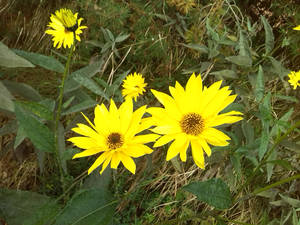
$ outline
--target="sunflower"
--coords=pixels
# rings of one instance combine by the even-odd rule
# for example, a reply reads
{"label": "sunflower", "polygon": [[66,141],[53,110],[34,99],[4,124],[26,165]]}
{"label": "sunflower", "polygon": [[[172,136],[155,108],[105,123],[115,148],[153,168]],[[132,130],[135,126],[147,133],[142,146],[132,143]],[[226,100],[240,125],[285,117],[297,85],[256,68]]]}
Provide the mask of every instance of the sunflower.
{"label": "sunflower", "polygon": [[139,95],[143,95],[143,92],[145,92],[145,88],[147,85],[147,83],[144,83],[144,79],[142,75],[138,73],[134,72],[136,73],[128,75],[124,81],[123,82],[123,87],[122,94],[126,99],[129,98],[134,98],[135,102]]}
{"label": "sunflower", "polygon": [[291,78],[287,81],[291,84],[289,85],[292,85],[294,90],[295,89],[299,86],[300,86],[300,69],[298,72],[292,71],[288,74],[288,77]]}
{"label": "sunflower", "polygon": [[242,120],[242,113],[237,111],[232,111],[220,114],[220,112],[235,100],[236,95],[230,95],[231,92],[228,86],[221,88],[221,81],[216,82],[207,88],[202,86],[201,76],[196,76],[193,73],[187,82],[185,90],[177,81],[174,87],[169,87],[172,97],[162,92],[151,90],[154,95],[165,108],[155,107],[148,108],[147,111],[153,116],[149,118],[156,127],[150,130],[156,133],[163,135],[155,142],[154,147],[158,147],[166,144],[174,140],[171,144],[168,150],[166,159],[167,161],[180,154],[181,160],[185,162],[187,157],[187,149],[191,144],[192,156],[197,166],[203,169],[205,167],[203,150],[209,157],[211,154],[211,149],[209,145],[220,146],[226,146],[231,138],[214,127],[224,124],[233,123]]}
{"label": "sunflower", "polygon": [[122,103],[118,110],[113,100],[111,100],[109,111],[104,104],[95,106],[94,114],[95,112],[94,125],[83,113],[83,115],[91,127],[83,124],[77,124],[77,127],[72,129],[75,132],[84,136],[77,137],[73,137],[68,140],[78,147],[84,149],[82,152],[74,155],[73,159],[83,157],[94,155],[100,153],[100,155],[89,169],[87,174],[89,174],[95,169],[103,163],[102,169],[100,175],[111,162],[111,168],[116,169],[121,161],[131,173],[135,174],[136,166],[133,159],[144,155],[152,153],[152,149],[146,146],[145,143],[153,142],[158,138],[158,134],[151,134],[135,135],[152,126],[147,121],[142,118],[146,110],[146,106],[143,106],[133,112],[133,105],[132,100],[128,100]]}
{"label": "sunflower", "polygon": [[296,30],[300,30],[300,25],[297,26],[292,29]]}
{"label": "sunflower", "polygon": [[69,9],[59,9],[61,10],[56,10],[55,15],[51,14],[50,20],[52,21],[48,24],[48,27],[52,28],[45,31],[45,33],[52,35],[54,43],[53,46],[59,48],[63,45],[64,48],[68,47],[69,49],[74,43],[74,34],[76,39],[76,40],[80,41],[81,40],[79,36],[82,32],[82,28],[83,29],[87,28],[87,26],[81,26],[81,21],[82,23],[83,18],[78,18],[78,13],[73,14],[73,12]]}

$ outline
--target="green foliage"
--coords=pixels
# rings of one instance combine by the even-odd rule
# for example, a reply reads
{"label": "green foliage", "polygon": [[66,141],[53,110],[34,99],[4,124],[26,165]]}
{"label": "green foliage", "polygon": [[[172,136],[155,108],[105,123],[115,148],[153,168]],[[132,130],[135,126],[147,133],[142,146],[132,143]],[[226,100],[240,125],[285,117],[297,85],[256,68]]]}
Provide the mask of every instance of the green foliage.
{"label": "green foliage", "polygon": [[196,195],[199,200],[203,201],[212,206],[222,210],[223,209],[227,209],[231,207],[232,203],[232,199],[230,191],[228,186],[227,186],[225,182],[220,179],[215,178],[205,181],[192,182],[187,185],[183,187],[183,189]]}

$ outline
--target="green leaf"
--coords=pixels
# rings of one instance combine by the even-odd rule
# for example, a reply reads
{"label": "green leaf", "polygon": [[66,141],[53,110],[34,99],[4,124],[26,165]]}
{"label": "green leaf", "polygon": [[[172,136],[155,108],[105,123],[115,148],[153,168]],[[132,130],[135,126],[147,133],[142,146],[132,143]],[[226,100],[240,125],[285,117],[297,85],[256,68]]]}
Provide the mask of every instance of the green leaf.
{"label": "green leaf", "polygon": [[[280,119],[275,121],[275,123],[272,128],[270,134],[271,137],[278,135],[280,131],[285,132],[286,130],[289,126],[288,121],[292,115],[294,111],[294,109],[292,108],[290,109],[289,110],[289,111],[284,114]],[[287,126],[283,126],[283,124],[285,125]]]}
{"label": "green leaf", "polygon": [[198,199],[218,209],[227,209],[231,207],[232,203],[232,199],[231,194],[229,188],[225,182],[218,178],[214,178],[206,181],[201,181],[193,182],[183,187],[183,189],[191,193],[196,195]]}
{"label": "green leaf", "polygon": [[115,42],[122,42],[127,39],[130,35],[131,34],[125,34],[123,35],[116,36],[118,37],[115,39]]}
{"label": "green leaf", "polygon": [[244,36],[243,31],[239,26],[239,55],[249,57],[247,58],[251,59],[251,65],[252,63],[251,55],[250,51],[251,52],[247,41]]}
{"label": "green leaf", "polygon": [[58,132],[57,136],[58,136],[57,144],[60,156],[60,162],[61,166],[66,174],[68,174],[67,171],[67,165],[66,160],[64,160],[63,156],[66,149],[65,148],[65,131],[63,126],[62,123],[59,122],[58,127]]}
{"label": "green leaf", "polygon": [[287,203],[293,207],[296,208],[300,208],[300,200],[288,197],[281,194],[279,194],[283,201]]}
{"label": "green leaf", "polygon": [[247,145],[253,143],[254,141],[254,129],[252,125],[250,124],[252,123],[250,123],[245,120],[243,120],[242,123],[242,130],[244,135],[246,139],[246,143]]}
{"label": "green leaf", "polygon": [[17,131],[17,134],[15,138],[14,145],[14,149],[16,150],[19,145],[23,142],[26,137],[26,134],[24,130],[20,125]]}
{"label": "green leaf", "polygon": [[263,23],[263,24],[265,31],[265,51],[266,49],[265,53],[266,55],[270,53],[274,47],[274,37],[273,33],[272,28],[264,16],[262,16],[260,17]]}
{"label": "green leaf", "polygon": [[55,145],[54,138],[54,133],[46,126],[29,113],[25,111],[22,107],[22,105],[17,102],[15,102],[15,113],[18,121],[20,125],[24,130],[26,134],[32,142],[36,148],[42,151],[49,152],[54,152]]}
{"label": "green leaf", "polygon": [[45,106],[36,102],[23,101],[19,101],[18,104],[24,109],[31,112],[35,115],[43,119],[48,120],[53,120],[53,115],[51,111]]}
{"label": "green leaf", "polygon": [[115,202],[112,202],[111,194],[107,191],[99,188],[93,189],[88,189],[77,192],[62,211],[56,220],[55,225],[80,225],[84,224],[91,225],[106,225],[111,223],[114,215]]}
{"label": "green leaf", "polygon": [[266,163],[279,165],[280,166],[288,170],[293,170],[293,168],[290,163],[286,160],[270,160],[272,161],[267,161]]}
{"label": "green leaf", "polygon": [[263,98],[265,90],[264,83],[264,73],[262,68],[260,64],[259,67],[259,68],[256,80],[256,83],[254,93],[257,100],[257,101],[261,101]]}
{"label": "green leaf", "polygon": [[59,73],[63,73],[64,71],[64,66],[57,60],[53,57],[40,54],[36,53],[28,52],[20,50],[14,49],[13,51],[18,55],[23,57],[32,63],[48,70],[54,71]]}
{"label": "green leaf", "polygon": [[61,113],[63,114],[61,115],[66,115],[77,112],[80,112],[86,109],[93,107],[97,104],[97,102],[93,100],[87,100],[85,101],[84,101],[71,107],[65,111]]}
{"label": "green leaf", "polygon": [[12,51],[5,45],[1,42],[0,43],[0,66],[5,67],[11,68],[22,67],[35,67],[33,64],[21,57],[17,55]]}
{"label": "green leaf", "polygon": [[268,59],[271,61],[273,69],[272,72],[273,72],[278,75],[283,81],[285,77],[286,77],[289,72],[289,70],[288,70],[283,66],[281,62],[270,56],[268,56]]}
{"label": "green leaf", "polygon": [[0,189],[0,211],[4,216],[4,220],[10,225],[49,225],[49,219],[53,217],[59,210],[59,206],[50,198],[44,195],[41,195],[33,192],[25,191],[14,190]]}
{"label": "green leaf", "polygon": [[216,32],[215,31],[210,25],[209,22],[209,17],[207,17],[206,22],[206,24],[207,34],[212,37],[212,39],[216,41],[217,43],[220,39],[219,34]]}
{"label": "green leaf", "polygon": [[216,76],[221,76],[221,80],[224,76],[224,78],[234,79],[238,79],[238,76],[235,71],[226,69],[225,70],[217,71],[209,73]]}
{"label": "green leaf", "polygon": [[184,46],[191,49],[196,50],[200,52],[205,53],[207,54],[208,52],[208,48],[204,45],[203,45],[192,43],[188,44],[183,44],[183,46]]}
{"label": "green leaf", "polygon": [[75,90],[79,88],[81,83],[75,81],[74,77],[86,77],[90,78],[94,76],[96,73],[100,72],[103,64],[103,60],[100,60],[96,62],[80,69],[70,74],[70,75],[66,81],[64,91],[64,93],[67,93]]}
{"label": "green leaf", "polygon": [[2,82],[11,93],[15,95],[18,95],[28,100],[35,101],[39,101],[43,98],[42,97],[35,89],[28,85],[24,83],[16,82],[7,80],[3,80]]}
{"label": "green leaf", "polygon": [[10,112],[14,112],[14,107],[13,100],[14,98],[4,85],[0,80],[0,109],[2,109]]}
{"label": "green leaf", "polygon": [[231,56],[224,58],[228,61],[240,66],[250,67],[252,64],[252,59],[250,57],[246,56],[239,55],[237,56]]}
{"label": "green leaf", "polygon": [[106,98],[104,99],[109,100],[108,96],[106,94],[102,89],[95,81],[88,77],[84,75],[79,74],[75,74],[73,77],[74,80],[94,93],[100,96]]}

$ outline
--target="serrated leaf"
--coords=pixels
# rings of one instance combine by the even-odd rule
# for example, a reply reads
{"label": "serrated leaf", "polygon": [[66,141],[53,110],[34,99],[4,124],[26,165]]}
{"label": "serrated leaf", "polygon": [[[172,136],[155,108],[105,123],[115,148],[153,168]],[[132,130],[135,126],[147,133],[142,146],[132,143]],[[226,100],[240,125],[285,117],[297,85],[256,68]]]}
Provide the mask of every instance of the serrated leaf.
{"label": "serrated leaf", "polygon": [[80,69],[70,74],[65,84],[64,93],[67,93],[75,90],[79,88],[80,87],[80,83],[76,82],[74,79],[75,76],[84,76],[89,78],[93,77],[96,73],[100,72],[101,69],[103,64],[103,60],[100,60],[96,62]]}
{"label": "serrated leaf", "polygon": [[15,113],[18,121],[20,125],[24,130],[26,134],[32,142],[36,148],[42,151],[49,152],[54,152],[55,145],[54,138],[54,133],[46,126],[34,117],[29,113],[25,111],[22,107],[22,105],[17,102],[15,102]]}
{"label": "serrated leaf", "polygon": [[183,187],[183,189],[191,193],[196,195],[198,199],[218,209],[227,209],[231,207],[232,203],[232,199],[231,194],[229,188],[225,182],[218,178],[214,178],[209,180],[200,182],[201,181],[195,182],[193,182]]}
{"label": "serrated leaf", "polygon": [[48,56],[36,53],[28,52],[20,50],[14,49],[12,50],[18,55],[23,57],[32,63],[48,70],[60,73],[63,73],[64,71],[64,66],[57,60],[53,57],[52,56]]}
{"label": "serrated leaf", "polygon": [[225,58],[226,60],[235,64],[241,66],[249,67],[252,66],[252,60],[251,58],[247,56],[243,56],[239,55],[240,56],[230,56]]}
{"label": "serrated leaf", "polygon": [[23,107],[22,108],[27,110],[31,112],[35,115],[43,119],[48,120],[53,120],[53,115],[51,111],[45,106],[36,102],[23,101],[19,101],[18,104]]}
{"label": "serrated leaf", "polygon": [[93,100],[85,100],[87,101],[79,102],[81,103],[75,105],[71,107],[65,111],[62,112],[62,115],[67,115],[71,113],[80,112],[86,109],[93,107],[97,104],[97,102]]}
{"label": "serrated leaf", "polygon": [[14,97],[11,94],[3,84],[0,80],[0,109],[6,110],[10,112],[14,112],[14,106],[13,101]]}
{"label": "serrated leaf", "polygon": [[35,67],[34,65],[25,59],[17,55],[5,45],[1,42],[0,43],[0,66],[5,67],[11,68],[22,67]]}
{"label": "serrated leaf", "polygon": [[270,53],[273,50],[274,46],[274,35],[272,29],[272,28],[264,16],[260,15],[262,16],[260,17],[263,23],[264,28],[265,32],[265,47],[266,51],[265,53],[266,55]]}
{"label": "serrated leaf", "polygon": [[11,93],[15,95],[18,95],[28,100],[35,101],[39,101],[43,98],[42,97],[35,89],[28,85],[24,83],[16,82],[7,80],[3,80],[2,82]]}
{"label": "serrated leaf", "polygon": [[14,190],[0,189],[0,211],[4,214],[4,218],[6,222],[10,225],[49,225],[49,219],[53,217],[59,210],[59,206],[49,197],[32,192],[26,191]]}
{"label": "serrated leaf", "polygon": [[238,79],[238,77],[235,71],[226,69],[224,70],[211,72],[210,74],[217,76],[220,76],[224,78],[234,79]]}
{"label": "serrated leaf", "polygon": [[260,64],[259,67],[259,68],[256,80],[255,88],[254,93],[257,100],[257,101],[261,101],[263,99],[265,90],[264,83],[264,73],[262,68]]}
{"label": "serrated leaf", "polygon": [[93,189],[88,189],[77,192],[62,211],[56,220],[55,225],[79,225],[83,224],[94,225],[107,225],[111,223],[113,218],[115,205],[112,201],[111,193],[104,189],[97,188]]}

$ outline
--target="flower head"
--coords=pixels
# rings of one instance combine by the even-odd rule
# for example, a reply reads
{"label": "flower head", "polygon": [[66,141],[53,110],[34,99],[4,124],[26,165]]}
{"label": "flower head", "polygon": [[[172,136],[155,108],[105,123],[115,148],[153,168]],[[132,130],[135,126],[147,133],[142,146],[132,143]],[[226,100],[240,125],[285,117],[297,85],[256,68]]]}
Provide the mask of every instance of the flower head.
{"label": "flower head", "polygon": [[76,40],[80,41],[81,40],[79,36],[82,32],[82,28],[83,29],[87,28],[87,26],[81,26],[81,21],[82,23],[83,18],[78,18],[78,13],[73,14],[73,12],[69,9],[59,9],[61,10],[56,10],[55,14],[51,14],[50,20],[52,21],[48,24],[48,27],[52,28],[45,31],[45,33],[52,35],[54,43],[53,46],[59,48],[63,45],[64,48],[68,47],[69,48],[73,45],[74,41],[74,35],[76,39]]}
{"label": "flower head", "polygon": [[296,30],[299,30],[300,32],[300,25],[297,26],[292,29]]}
{"label": "flower head", "polygon": [[123,85],[122,95],[126,98],[134,98],[135,102],[139,95],[143,95],[143,92],[145,92],[145,88],[147,85],[147,83],[144,83],[144,79],[141,74],[134,72],[136,73],[128,75],[124,81]]}
{"label": "flower head", "polygon": [[146,110],[146,106],[143,106],[133,112],[133,105],[132,100],[125,101],[118,109],[112,99],[110,105],[109,111],[104,104],[96,106],[94,112],[95,113],[94,124],[84,115],[83,115],[91,127],[80,123],[74,128],[72,130],[77,133],[84,136],[74,137],[67,139],[78,147],[85,150],[80,153],[74,155],[73,159],[76,158],[84,157],[101,153],[92,166],[88,170],[89,174],[100,165],[103,164],[100,174],[102,173],[109,163],[111,163],[111,168],[116,169],[121,161],[130,172],[134,174],[137,166],[132,158],[138,157],[152,153],[152,149],[146,146],[145,143],[154,142],[159,136],[155,134],[150,134],[136,135],[151,126],[148,122],[141,118]]}
{"label": "flower head", "polygon": [[209,157],[211,154],[211,149],[209,145],[220,146],[226,146],[231,138],[214,127],[224,124],[234,123],[238,121],[242,120],[242,113],[237,111],[232,111],[220,114],[220,112],[235,100],[236,95],[230,95],[231,92],[228,86],[221,88],[221,81],[216,82],[207,88],[202,86],[201,76],[196,76],[193,73],[187,82],[185,90],[177,81],[174,87],[169,87],[172,97],[164,93],[153,90],[151,90],[155,96],[164,106],[164,108],[156,107],[146,109],[152,116],[150,118],[156,127],[151,130],[154,132],[163,135],[155,142],[154,147],[158,147],[174,140],[169,147],[166,160],[169,160],[179,154],[182,161],[186,161],[187,156],[186,152],[189,145],[191,144],[192,156],[197,166],[201,168],[205,167],[203,150]]}
{"label": "flower head", "polygon": [[293,86],[293,89],[296,89],[298,85],[299,87],[300,85],[300,69],[298,72],[292,71],[288,74],[288,77],[291,78],[287,81]]}

